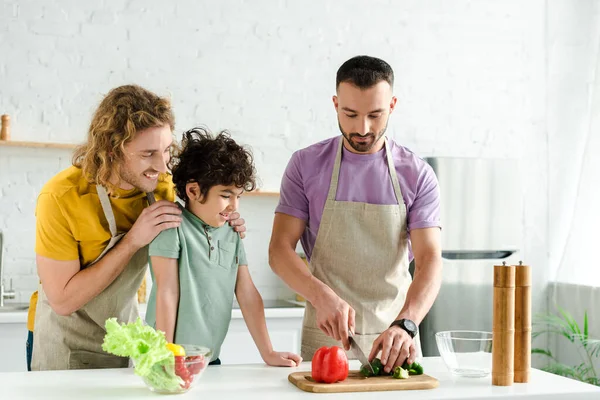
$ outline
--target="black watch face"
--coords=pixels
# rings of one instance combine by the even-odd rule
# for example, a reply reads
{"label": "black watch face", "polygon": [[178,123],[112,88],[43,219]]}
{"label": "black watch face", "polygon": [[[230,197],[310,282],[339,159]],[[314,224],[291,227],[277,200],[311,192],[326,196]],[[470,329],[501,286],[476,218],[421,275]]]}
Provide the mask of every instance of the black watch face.
{"label": "black watch face", "polygon": [[413,332],[416,332],[417,330],[416,324],[413,321],[407,320],[404,321],[404,326],[409,330]]}

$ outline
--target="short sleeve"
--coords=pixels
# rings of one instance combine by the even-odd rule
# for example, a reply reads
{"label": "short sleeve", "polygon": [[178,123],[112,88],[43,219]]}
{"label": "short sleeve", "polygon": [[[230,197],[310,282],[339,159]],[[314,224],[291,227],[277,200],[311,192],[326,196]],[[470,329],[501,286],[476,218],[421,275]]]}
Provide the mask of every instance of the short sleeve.
{"label": "short sleeve", "polygon": [[181,247],[178,232],[178,228],[171,228],[161,232],[150,244],[149,249],[149,256],[157,256],[161,257],[178,259],[180,254]]}
{"label": "short sleeve", "polygon": [[74,236],[72,228],[64,213],[64,209],[59,199],[50,193],[43,193],[38,196],[36,207],[36,239],[35,250],[38,255],[56,260],[64,261],[77,260],[79,259],[78,243]]}
{"label": "short sleeve", "polygon": [[423,228],[441,227],[440,214],[440,193],[437,178],[432,168],[428,165],[423,170],[417,182],[417,189],[415,199],[410,207],[408,211],[408,230]]}
{"label": "short sleeve", "polygon": [[309,202],[304,189],[303,179],[301,171],[301,152],[295,152],[292,156],[286,168],[281,182],[279,203],[275,211],[277,213],[284,213],[308,222],[309,216]]}

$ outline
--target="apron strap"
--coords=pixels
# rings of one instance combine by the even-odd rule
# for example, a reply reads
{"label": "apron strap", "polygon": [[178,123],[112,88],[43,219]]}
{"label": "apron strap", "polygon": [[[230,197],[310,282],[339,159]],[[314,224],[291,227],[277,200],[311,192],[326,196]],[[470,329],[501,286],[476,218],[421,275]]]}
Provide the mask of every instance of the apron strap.
{"label": "apron strap", "polygon": [[400,206],[404,206],[405,205],[398,179],[397,174],[393,160],[389,143],[387,137],[385,137],[385,142],[384,146],[386,150],[386,155],[388,167],[394,190],[395,195]]}
{"label": "apron strap", "polygon": [[328,194],[327,200],[335,201],[337,190],[338,185],[340,168],[343,143],[344,137],[343,139],[343,135],[340,139],[340,144],[338,147],[334,164],[333,169],[330,186]]}
{"label": "apron strap", "polygon": [[117,236],[117,232],[116,223],[114,215],[106,189],[100,185],[96,185],[97,192],[98,194],[103,211],[109,225],[110,232],[112,237]]}
{"label": "apron strap", "polygon": [[99,261],[109,250],[113,248],[124,235],[124,233],[117,235],[116,221],[115,218],[106,189],[102,185],[97,185],[96,187],[103,211],[106,219],[109,225],[111,236],[109,242],[98,257],[88,265],[92,265]]}

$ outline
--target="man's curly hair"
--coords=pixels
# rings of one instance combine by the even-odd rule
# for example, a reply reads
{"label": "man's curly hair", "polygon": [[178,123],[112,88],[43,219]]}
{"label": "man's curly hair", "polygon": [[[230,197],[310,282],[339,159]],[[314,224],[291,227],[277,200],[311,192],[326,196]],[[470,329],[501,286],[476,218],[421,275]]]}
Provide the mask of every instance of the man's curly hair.
{"label": "man's curly hair", "polygon": [[217,185],[229,186],[234,185],[247,191],[254,190],[256,186],[253,159],[251,152],[235,142],[227,131],[222,131],[213,137],[208,129],[201,127],[196,127],[185,132],[182,139],[181,148],[171,159],[170,165],[177,194],[183,200],[188,201],[186,190],[187,183],[194,182],[198,183],[204,202],[210,189]]}
{"label": "man's curly hair", "polygon": [[[72,161],[73,165],[81,169],[90,182],[105,186],[112,192],[117,186],[108,181],[113,172],[119,177],[125,155],[124,145],[134,139],[137,133],[148,128],[166,125],[173,131],[175,120],[169,99],[161,97],[137,85],[125,85],[113,89],[106,95],[95,112],[89,129],[87,142],[81,145],[75,150]],[[161,174],[159,179],[164,181],[165,175]]]}

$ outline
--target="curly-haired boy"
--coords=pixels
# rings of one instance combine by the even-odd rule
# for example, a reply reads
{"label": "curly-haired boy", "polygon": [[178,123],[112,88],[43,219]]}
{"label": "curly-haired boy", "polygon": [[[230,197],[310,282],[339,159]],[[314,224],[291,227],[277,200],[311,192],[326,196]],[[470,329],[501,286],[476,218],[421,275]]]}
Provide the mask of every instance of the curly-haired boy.
{"label": "curly-haired boy", "polygon": [[240,237],[227,223],[230,215],[237,209],[240,196],[243,192],[255,189],[255,170],[251,153],[235,142],[225,131],[213,137],[206,129],[194,128],[184,133],[181,152],[171,160],[173,179],[178,197],[186,203],[182,207],[182,221],[180,227],[163,231],[151,244],[149,249],[153,285],[148,305],[146,321],[165,333],[168,341],[173,343],[202,345],[212,350],[211,364],[220,364],[219,353],[229,327],[234,293],[237,299],[249,330],[264,361],[269,365],[284,366],[297,366],[301,360],[297,354],[273,351],[266,325],[262,299],[249,274],[245,251]]}

